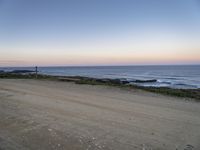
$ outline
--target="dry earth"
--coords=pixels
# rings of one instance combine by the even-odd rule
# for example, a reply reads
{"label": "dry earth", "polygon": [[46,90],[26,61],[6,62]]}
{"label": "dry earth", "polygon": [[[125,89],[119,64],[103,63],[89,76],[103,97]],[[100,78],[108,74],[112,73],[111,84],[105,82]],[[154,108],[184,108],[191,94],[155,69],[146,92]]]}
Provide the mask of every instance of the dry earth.
{"label": "dry earth", "polygon": [[135,90],[130,91],[112,87],[84,85],[78,85],[70,83],[51,81],[22,80],[0,79],[0,150],[97,150],[101,149],[106,150],[200,150],[200,103],[176,98],[167,97]]}

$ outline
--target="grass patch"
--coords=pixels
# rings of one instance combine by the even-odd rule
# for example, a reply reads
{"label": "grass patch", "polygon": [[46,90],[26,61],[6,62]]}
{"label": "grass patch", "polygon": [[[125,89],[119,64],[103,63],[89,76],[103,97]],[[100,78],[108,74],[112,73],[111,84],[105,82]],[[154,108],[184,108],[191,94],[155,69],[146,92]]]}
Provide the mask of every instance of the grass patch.
{"label": "grass patch", "polygon": [[[35,74],[25,74],[11,73],[0,73],[0,78],[5,79],[36,79],[36,78]],[[37,77],[37,79],[49,79],[53,80],[58,79],[56,77],[47,75],[38,74]]]}
{"label": "grass patch", "polygon": [[192,98],[198,100],[200,100],[200,89],[175,89],[164,87],[145,87],[134,85],[127,85],[121,84],[117,82],[104,82],[106,83],[96,81],[95,79],[81,79],[81,80],[76,82],[76,84],[82,84],[97,85],[114,86],[116,86],[122,88],[137,89],[144,90],[149,92],[158,93],[160,94],[172,96],[186,98]]}
{"label": "grass patch", "polygon": [[[68,77],[66,78],[77,79],[79,80],[75,81],[77,80],[72,81],[78,84],[99,85],[111,86],[115,86],[120,88],[133,89],[138,89],[150,92],[173,96],[177,97],[188,98],[192,98],[199,101],[200,99],[200,89],[175,89],[163,87],[145,87],[134,85],[129,85],[121,83],[120,80],[116,79],[100,79],[84,77],[76,76],[72,76],[74,77]],[[0,73],[0,78],[7,79],[36,79],[36,78],[35,74],[24,74],[6,73]],[[51,80],[65,82],[69,82],[67,81],[62,81],[60,80],[61,76],[54,76],[38,74],[37,79],[42,80]]]}
{"label": "grass patch", "polygon": [[150,92],[159,93],[161,94],[174,96],[178,97],[193,98],[199,100],[200,100],[200,89],[174,89],[170,88],[158,87],[159,88],[153,87],[140,87],[140,89],[143,89]]}

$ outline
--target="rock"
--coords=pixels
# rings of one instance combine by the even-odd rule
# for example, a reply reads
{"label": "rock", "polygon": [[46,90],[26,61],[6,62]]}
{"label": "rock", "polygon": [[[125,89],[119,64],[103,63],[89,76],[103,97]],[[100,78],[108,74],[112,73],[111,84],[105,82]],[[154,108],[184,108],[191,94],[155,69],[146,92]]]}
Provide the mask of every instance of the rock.
{"label": "rock", "polygon": [[185,150],[193,150],[194,148],[195,147],[189,144],[185,146],[187,147],[185,148],[183,149]]}
{"label": "rock", "polygon": [[114,84],[121,84],[121,80],[119,79],[113,79],[111,82]]}
{"label": "rock", "polygon": [[51,130],[53,129],[48,129],[49,132],[53,131]]}
{"label": "rock", "polygon": [[97,82],[103,83],[107,83],[110,82],[110,79],[93,79]]}
{"label": "rock", "polygon": [[153,80],[136,80],[133,82],[138,83],[146,83],[153,82],[157,82],[157,80],[155,79],[151,79]]}
{"label": "rock", "polygon": [[131,82],[124,80],[122,80],[121,83],[124,84],[129,84]]}
{"label": "rock", "polygon": [[58,78],[58,80],[63,81],[69,82],[73,82],[80,81],[80,79],[75,78],[71,78],[63,77],[62,78]]}

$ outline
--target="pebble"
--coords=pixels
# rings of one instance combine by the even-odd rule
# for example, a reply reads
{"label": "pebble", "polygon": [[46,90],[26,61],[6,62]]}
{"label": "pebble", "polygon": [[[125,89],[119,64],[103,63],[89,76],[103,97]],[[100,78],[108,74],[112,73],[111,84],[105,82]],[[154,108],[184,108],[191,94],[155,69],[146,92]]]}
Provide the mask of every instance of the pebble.
{"label": "pebble", "polygon": [[47,130],[51,132],[52,130],[53,129],[49,129]]}

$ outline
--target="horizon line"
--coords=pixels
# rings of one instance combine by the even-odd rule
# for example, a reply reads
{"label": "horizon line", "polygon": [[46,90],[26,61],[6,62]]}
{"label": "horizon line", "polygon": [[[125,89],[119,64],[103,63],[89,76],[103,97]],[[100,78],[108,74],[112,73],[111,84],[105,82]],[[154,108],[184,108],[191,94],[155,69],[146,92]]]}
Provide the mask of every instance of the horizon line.
{"label": "horizon line", "polygon": [[139,63],[138,65],[136,64],[134,65],[51,65],[47,66],[49,65],[45,66],[43,65],[39,66],[41,65],[26,66],[0,66],[0,68],[29,68],[33,67],[33,68],[37,66],[38,67],[125,67],[138,66],[142,66],[140,67],[145,66],[199,66],[200,64],[158,64],[160,65],[156,64],[148,64],[150,65],[146,64],[140,65]]}

